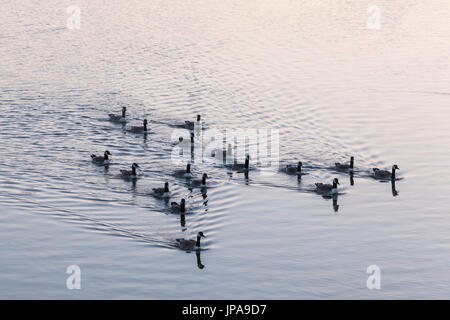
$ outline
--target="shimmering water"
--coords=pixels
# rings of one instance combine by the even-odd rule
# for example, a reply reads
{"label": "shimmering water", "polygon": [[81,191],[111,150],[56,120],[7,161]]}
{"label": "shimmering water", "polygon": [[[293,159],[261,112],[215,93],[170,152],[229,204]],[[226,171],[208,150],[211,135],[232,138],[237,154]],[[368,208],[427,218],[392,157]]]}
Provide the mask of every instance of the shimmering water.
{"label": "shimmering water", "polygon": [[[447,298],[450,293],[450,277],[449,162],[450,96],[449,35],[450,3],[446,0],[376,1],[381,13],[380,29],[367,28],[371,1],[135,1],[76,1],[81,11],[81,29],[67,29],[69,1],[3,1],[0,12],[0,183],[0,298],[171,298],[184,299],[224,298],[311,299],[334,298]],[[247,128],[279,130],[279,150],[281,163],[303,161],[308,174],[300,180],[283,174],[263,175],[257,165],[247,178],[218,165],[195,163],[194,173],[208,172],[210,186],[205,197],[198,189],[190,191],[183,180],[172,177],[172,171],[183,167],[170,161],[178,130],[169,125],[193,119],[197,113],[202,114],[208,130]],[[169,211],[165,203],[148,195],[151,189],[170,181],[174,201],[185,196],[190,211],[183,220]],[[125,133],[122,126],[107,121],[107,113],[120,111],[126,105],[133,125],[148,117],[152,133],[145,136]],[[401,169],[393,197],[392,185],[367,177],[371,167],[390,168],[395,162]],[[341,194],[334,202],[310,191],[315,182],[330,182],[335,176],[341,180]],[[199,230],[206,234],[203,251],[186,253],[174,247],[176,237],[194,238]],[[328,168],[336,161],[345,161],[354,154],[358,170],[351,186],[349,176]],[[66,289],[66,267],[77,264],[82,271],[81,290]],[[381,270],[381,290],[368,290],[366,267],[376,264]],[[134,183],[119,178],[119,171],[134,162],[140,164],[142,176]],[[109,169],[92,165],[89,155],[107,150],[113,154]]]}

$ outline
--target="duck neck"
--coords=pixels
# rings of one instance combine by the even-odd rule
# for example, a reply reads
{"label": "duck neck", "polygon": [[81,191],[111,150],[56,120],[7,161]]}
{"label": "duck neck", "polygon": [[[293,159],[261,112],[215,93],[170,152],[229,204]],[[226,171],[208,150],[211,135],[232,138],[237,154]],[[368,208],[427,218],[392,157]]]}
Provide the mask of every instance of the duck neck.
{"label": "duck neck", "polygon": [[393,166],[391,174],[391,179],[394,180],[395,180],[396,170],[395,166],[394,168]]}
{"label": "duck neck", "polygon": [[126,114],[126,109],[122,109],[122,117],[125,118]]}
{"label": "duck neck", "polygon": [[136,176],[136,169],[133,165],[132,168],[132,175]]}
{"label": "duck neck", "polygon": [[147,131],[147,124],[145,121],[143,125],[143,130],[146,131]]}
{"label": "duck neck", "polygon": [[354,167],[354,158],[351,158],[350,161],[350,168],[353,169]]}
{"label": "duck neck", "polygon": [[191,173],[191,168],[190,164],[187,164],[186,169],[186,173]]}
{"label": "duck neck", "polygon": [[333,183],[332,189],[336,190],[337,188],[337,184],[338,183],[334,182]]}
{"label": "duck neck", "polygon": [[245,161],[245,169],[248,169],[249,167],[249,158],[247,157]]}
{"label": "duck neck", "polygon": [[169,188],[168,185],[165,185],[164,188],[164,193],[168,193],[169,192]]}
{"label": "duck neck", "polygon": [[196,247],[200,247],[200,236],[198,235],[197,234]]}
{"label": "duck neck", "polygon": [[202,185],[206,185],[206,178],[204,175],[202,178]]}
{"label": "duck neck", "polygon": [[108,155],[105,151],[104,156],[104,160],[109,160]]}
{"label": "duck neck", "polygon": [[302,171],[301,166],[299,163],[297,167],[297,172],[300,173],[301,173],[301,169]]}
{"label": "duck neck", "polygon": [[180,212],[183,213],[185,212],[185,203],[183,202],[181,202],[180,207]]}

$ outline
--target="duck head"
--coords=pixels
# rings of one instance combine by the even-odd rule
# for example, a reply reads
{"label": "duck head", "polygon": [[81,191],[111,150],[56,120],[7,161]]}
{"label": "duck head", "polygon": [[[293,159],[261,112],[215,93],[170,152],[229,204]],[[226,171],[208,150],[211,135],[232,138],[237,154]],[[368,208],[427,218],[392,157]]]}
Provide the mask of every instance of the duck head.
{"label": "duck head", "polygon": [[197,236],[196,247],[200,247],[200,240],[201,238],[205,238],[204,234],[202,233],[204,232],[198,232]]}
{"label": "duck head", "polygon": [[135,177],[136,175],[136,168],[139,168],[139,165],[137,163],[133,163],[132,166],[132,173]]}
{"label": "duck head", "polygon": [[392,166],[391,179],[395,179],[395,174],[396,170],[400,170],[399,167],[395,164]]}
{"label": "duck head", "polygon": [[334,178],[333,181],[333,189],[337,189],[337,185],[340,185],[338,178]]}

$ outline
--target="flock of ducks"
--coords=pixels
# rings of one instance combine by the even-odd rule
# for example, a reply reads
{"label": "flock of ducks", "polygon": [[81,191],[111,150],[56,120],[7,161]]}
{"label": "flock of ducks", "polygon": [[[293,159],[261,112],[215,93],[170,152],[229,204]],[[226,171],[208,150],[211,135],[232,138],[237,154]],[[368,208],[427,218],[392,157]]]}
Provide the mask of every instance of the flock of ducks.
{"label": "flock of ducks", "polygon": [[[185,169],[177,170],[173,173],[174,177],[188,179],[190,188],[199,188],[204,192],[207,187],[206,179],[209,177],[205,172],[200,179],[195,179],[191,171],[191,164],[187,163]],[[314,191],[322,196],[331,197],[337,195],[339,182],[338,178],[334,178],[331,183],[315,183],[314,187]],[[196,121],[188,121],[173,126],[186,129],[191,131],[190,138],[191,141],[184,141],[182,137],[179,138],[179,146],[192,146],[194,143],[194,130],[201,121],[201,116],[197,115]],[[206,236],[202,232],[198,232],[196,240],[190,239],[175,239],[179,248],[186,251],[199,250],[201,239]],[[371,174],[374,179],[381,180],[391,180],[393,183],[396,179],[396,170],[400,170],[398,166],[394,164],[391,171],[377,168],[372,169]],[[227,168],[248,174],[250,167],[250,156],[247,155],[244,163],[240,163],[228,161],[224,164]],[[289,175],[295,175],[299,178],[306,173],[302,172],[303,163],[300,161],[294,164],[288,164],[279,170]],[[156,188],[152,188],[152,195],[157,198],[166,200],[171,197],[169,187],[169,183],[165,182],[164,187]],[[333,169],[340,172],[346,172],[352,175],[354,171],[354,157],[351,156],[349,163],[342,163],[336,162]],[[137,169],[140,166],[136,163],[132,163],[131,170],[120,169],[120,176],[125,179],[134,179],[138,178]],[[92,162],[99,165],[109,165],[111,154],[107,149],[102,156],[91,155]],[[186,200],[181,198],[180,203],[175,202],[171,202],[170,209],[172,213],[184,214],[186,211]],[[109,114],[109,120],[112,122],[125,124],[127,120],[126,114],[127,108],[123,106],[121,114]],[[147,126],[148,122],[144,118],[142,126],[135,126],[129,127],[126,131],[132,133],[140,134],[149,132]],[[230,158],[232,153],[230,144],[227,150],[216,150],[210,155],[214,157],[221,156],[223,160]]]}

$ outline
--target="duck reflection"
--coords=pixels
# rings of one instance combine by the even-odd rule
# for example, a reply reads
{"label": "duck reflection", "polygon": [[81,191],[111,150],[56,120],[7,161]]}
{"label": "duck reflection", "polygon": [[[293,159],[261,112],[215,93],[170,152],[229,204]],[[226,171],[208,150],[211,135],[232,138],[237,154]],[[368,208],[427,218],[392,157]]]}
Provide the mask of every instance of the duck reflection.
{"label": "duck reflection", "polygon": [[396,189],[396,183],[395,179],[391,179],[391,185],[392,193],[393,197],[395,197],[399,195],[399,193]]}
{"label": "duck reflection", "polygon": [[336,193],[335,196],[334,194],[332,198],[333,200],[333,206],[334,212],[338,212],[339,208],[338,201],[338,196]]}
{"label": "duck reflection", "polygon": [[334,194],[332,195],[322,195],[323,198],[328,200],[331,199],[332,199],[332,204],[334,212],[338,212],[340,205],[339,207],[338,200],[338,194]]}
{"label": "duck reflection", "polygon": [[354,184],[354,175],[352,170],[349,174],[350,180],[350,185],[353,186]]}
{"label": "duck reflection", "polygon": [[182,228],[182,231],[185,231],[186,230],[185,225],[186,227],[186,218],[184,213],[183,213],[181,214],[180,215],[180,224]]}
{"label": "duck reflection", "polygon": [[200,256],[201,250],[199,249],[196,250],[197,265],[199,269],[203,269],[205,266],[202,264],[201,259],[201,254]]}

